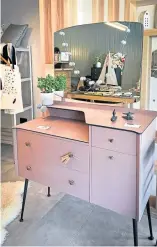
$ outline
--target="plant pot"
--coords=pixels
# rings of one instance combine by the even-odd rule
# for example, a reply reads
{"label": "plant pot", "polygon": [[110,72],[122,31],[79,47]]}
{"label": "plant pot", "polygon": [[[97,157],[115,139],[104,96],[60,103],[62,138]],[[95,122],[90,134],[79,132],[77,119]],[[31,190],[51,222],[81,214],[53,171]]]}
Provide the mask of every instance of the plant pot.
{"label": "plant pot", "polygon": [[51,93],[41,93],[41,102],[43,106],[49,106],[53,104],[54,93],[53,92]]}
{"label": "plant pot", "polygon": [[64,96],[64,91],[54,91],[54,100],[61,101]]}
{"label": "plant pot", "polygon": [[96,68],[101,68],[101,62],[97,62],[96,64]]}

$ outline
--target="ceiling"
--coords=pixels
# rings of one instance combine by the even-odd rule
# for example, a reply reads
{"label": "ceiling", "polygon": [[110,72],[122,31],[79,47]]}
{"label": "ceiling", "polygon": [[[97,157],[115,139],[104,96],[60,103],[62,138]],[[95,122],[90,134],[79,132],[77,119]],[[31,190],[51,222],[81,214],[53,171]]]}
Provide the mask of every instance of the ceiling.
{"label": "ceiling", "polygon": [[144,6],[157,4],[157,0],[136,0],[137,6]]}

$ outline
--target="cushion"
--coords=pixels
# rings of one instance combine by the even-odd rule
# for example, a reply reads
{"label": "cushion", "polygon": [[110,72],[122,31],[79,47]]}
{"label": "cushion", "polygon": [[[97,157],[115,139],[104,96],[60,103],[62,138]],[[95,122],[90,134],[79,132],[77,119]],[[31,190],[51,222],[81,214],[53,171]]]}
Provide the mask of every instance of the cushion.
{"label": "cushion", "polygon": [[3,35],[2,34],[1,42],[6,43],[12,43],[15,47],[19,47],[21,43],[21,42],[25,35],[27,31],[28,27],[27,23],[26,25],[20,25],[10,24],[6,30],[5,31]]}

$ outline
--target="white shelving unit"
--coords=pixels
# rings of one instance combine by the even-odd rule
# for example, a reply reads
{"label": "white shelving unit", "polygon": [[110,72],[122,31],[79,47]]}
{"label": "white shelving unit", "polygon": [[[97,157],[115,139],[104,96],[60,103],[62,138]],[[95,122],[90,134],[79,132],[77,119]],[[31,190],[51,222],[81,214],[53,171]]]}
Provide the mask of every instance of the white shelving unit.
{"label": "white shelving unit", "polygon": [[2,109],[1,114],[1,143],[9,144],[13,144],[12,131],[12,127],[16,125],[21,123],[23,121],[28,121],[34,118],[33,97],[33,91],[32,70],[32,57],[31,48],[30,46],[27,48],[16,48],[15,51],[16,51],[17,65],[19,66],[19,70],[21,74],[21,86],[23,102],[24,111],[20,113],[16,114],[6,114]]}

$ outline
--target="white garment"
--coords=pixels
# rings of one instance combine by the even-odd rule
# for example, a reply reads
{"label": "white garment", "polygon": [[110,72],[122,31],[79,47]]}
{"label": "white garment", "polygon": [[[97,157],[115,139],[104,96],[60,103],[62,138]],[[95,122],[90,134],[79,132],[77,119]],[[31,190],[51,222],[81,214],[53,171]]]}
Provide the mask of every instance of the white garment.
{"label": "white garment", "polygon": [[2,109],[6,110],[6,113],[14,114],[16,113],[23,112],[23,106],[21,88],[21,77],[18,66],[15,65],[14,70],[12,70],[12,68],[6,65],[0,64],[0,76],[2,83],[2,88],[0,98],[1,96],[1,102],[0,109]]}

